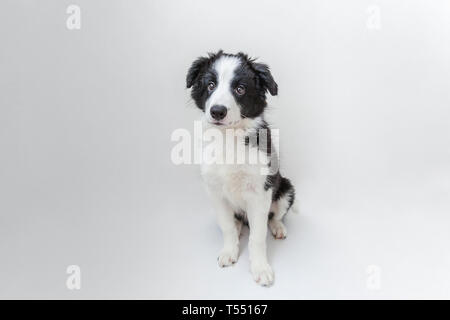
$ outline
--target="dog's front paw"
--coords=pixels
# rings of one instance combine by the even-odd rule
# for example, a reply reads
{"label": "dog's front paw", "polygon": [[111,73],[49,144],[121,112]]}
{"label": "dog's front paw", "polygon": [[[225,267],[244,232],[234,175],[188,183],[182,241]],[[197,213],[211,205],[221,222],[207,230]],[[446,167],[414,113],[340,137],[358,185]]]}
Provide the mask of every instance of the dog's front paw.
{"label": "dog's front paw", "polygon": [[232,249],[223,249],[219,255],[218,259],[218,263],[220,267],[224,267],[229,266],[237,262],[239,251],[239,247]]}
{"label": "dog's front paw", "polygon": [[263,263],[252,263],[251,266],[251,270],[254,280],[259,284],[263,286],[270,286],[273,282],[274,278],[274,274],[271,267],[270,266],[267,262]]}

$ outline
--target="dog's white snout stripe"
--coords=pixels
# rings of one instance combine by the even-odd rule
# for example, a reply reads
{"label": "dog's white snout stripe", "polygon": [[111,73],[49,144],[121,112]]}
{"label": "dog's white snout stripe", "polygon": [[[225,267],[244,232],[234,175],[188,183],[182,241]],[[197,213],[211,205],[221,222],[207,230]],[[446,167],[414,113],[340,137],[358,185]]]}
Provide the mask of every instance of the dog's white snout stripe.
{"label": "dog's white snout stripe", "polygon": [[227,111],[226,121],[232,123],[240,119],[240,109],[233,95],[231,86],[236,70],[240,65],[241,61],[236,57],[223,56],[216,61],[213,67],[217,75],[217,87],[208,100],[206,104],[206,112],[210,115],[211,108],[216,105],[221,105],[226,107]]}

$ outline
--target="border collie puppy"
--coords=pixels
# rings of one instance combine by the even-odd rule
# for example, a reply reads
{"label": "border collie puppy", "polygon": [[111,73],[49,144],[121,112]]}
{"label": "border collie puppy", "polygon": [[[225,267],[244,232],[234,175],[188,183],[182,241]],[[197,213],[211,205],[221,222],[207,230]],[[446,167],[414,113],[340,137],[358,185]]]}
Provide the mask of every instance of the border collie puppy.
{"label": "border collie puppy", "polygon": [[[203,120],[204,126],[218,130],[227,138],[227,144],[219,139],[221,144],[216,150],[222,150],[215,155],[216,162],[202,164],[202,176],[218,217],[218,223],[223,234],[224,246],[218,257],[219,266],[223,267],[232,265],[237,261],[239,253],[239,236],[243,224],[249,225],[249,251],[252,275],[255,281],[262,285],[270,285],[274,279],[273,271],[267,260],[266,245],[267,225],[276,239],[284,239],[288,231],[281,220],[294,203],[295,191],[289,180],[281,176],[278,170],[276,153],[272,145],[270,130],[264,119],[264,111],[266,107],[266,93],[277,95],[278,88],[267,65],[256,62],[243,53],[229,54],[220,51],[207,57],[201,57],[194,61],[187,74],[187,88],[191,88],[191,95],[198,108],[204,112]],[[225,161],[241,156],[240,152],[255,152],[266,160],[255,164]],[[233,140],[234,144],[228,144],[229,140]]]}

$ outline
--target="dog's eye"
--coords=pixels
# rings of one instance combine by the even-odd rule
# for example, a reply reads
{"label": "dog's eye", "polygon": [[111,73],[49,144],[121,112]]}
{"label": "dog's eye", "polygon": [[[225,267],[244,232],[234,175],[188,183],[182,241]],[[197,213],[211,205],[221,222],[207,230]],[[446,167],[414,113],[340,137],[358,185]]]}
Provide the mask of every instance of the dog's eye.
{"label": "dog's eye", "polygon": [[212,81],[211,80],[208,84],[208,89],[209,91],[213,91],[215,88],[216,84]]}
{"label": "dog's eye", "polygon": [[240,86],[236,87],[235,91],[237,94],[241,96],[245,94],[245,87],[242,85],[238,85]]}

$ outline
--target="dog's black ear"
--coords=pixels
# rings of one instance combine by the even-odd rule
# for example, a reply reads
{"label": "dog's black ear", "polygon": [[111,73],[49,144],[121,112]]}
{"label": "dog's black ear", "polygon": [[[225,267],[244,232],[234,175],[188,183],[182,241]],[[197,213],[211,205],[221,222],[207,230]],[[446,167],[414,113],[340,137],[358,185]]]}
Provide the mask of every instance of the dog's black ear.
{"label": "dog's black ear", "polygon": [[191,88],[195,83],[198,79],[200,73],[205,67],[209,62],[210,58],[204,57],[200,57],[192,63],[191,67],[189,68],[188,73],[186,79],[186,84],[187,88]]}
{"label": "dog's black ear", "polygon": [[253,63],[253,67],[261,81],[266,90],[268,90],[271,95],[274,96],[278,94],[278,86],[276,82],[275,82],[268,66],[268,65],[261,63]]}
{"label": "dog's black ear", "polygon": [[189,69],[188,72],[186,79],[186,84],[187,88],[191,88],[199,79],[200,74],[216,59],[223,54],[223,50],[220,50],[216,53],[208,53],[208,57],[200,57],[196,60],[193,63]]}

